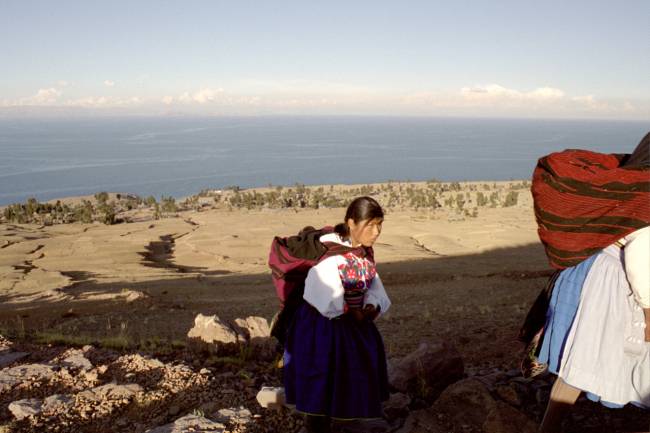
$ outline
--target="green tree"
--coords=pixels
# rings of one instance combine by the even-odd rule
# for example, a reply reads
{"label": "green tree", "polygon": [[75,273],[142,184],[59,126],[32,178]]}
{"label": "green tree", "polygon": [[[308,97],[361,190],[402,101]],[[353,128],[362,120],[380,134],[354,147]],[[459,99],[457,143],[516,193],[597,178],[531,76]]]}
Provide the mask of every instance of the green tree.
{"label": "green tree", "polygon": [[177,211],[177,207],[176,202],[174,197],[168,196],[162,196],[161,199],[161,208],[162,212],[168,213],[172,213]]}
{"label": "green tree", "polygon": [[99,192],[94,195],[94,196],[98,203],[105,203],[107,202],[109,197],[108,193],[104,191],[105,192]]}
{"label": "green tree", "polygon": [[504,204],[504,207],[509,207],[517,205],[518,201],[518,197],[519,193],[516,191],[510,191],[506,196]]}

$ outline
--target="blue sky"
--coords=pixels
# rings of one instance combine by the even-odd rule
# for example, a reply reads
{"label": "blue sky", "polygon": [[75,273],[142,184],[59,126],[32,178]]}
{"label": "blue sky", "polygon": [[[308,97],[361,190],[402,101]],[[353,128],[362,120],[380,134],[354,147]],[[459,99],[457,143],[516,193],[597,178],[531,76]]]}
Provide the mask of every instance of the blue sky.
{"label": "blue sky", "polygon": [[57,1],[1,0],[0,15],[0,114],[69,113],[155,115],[184,114],[217,115],[296,114],[329,114],[646,119],[650,118],[650,34],[647,23],[650,18],[649,0],[604,1],[410,1],[339,1],[317,2],[293,1]]}

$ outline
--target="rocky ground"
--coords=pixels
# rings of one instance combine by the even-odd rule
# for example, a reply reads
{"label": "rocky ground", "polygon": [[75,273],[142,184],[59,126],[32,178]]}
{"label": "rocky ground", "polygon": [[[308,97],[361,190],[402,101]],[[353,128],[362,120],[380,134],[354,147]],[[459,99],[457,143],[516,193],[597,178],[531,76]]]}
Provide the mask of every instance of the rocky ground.
{"label": "rocky ground", "polygon": [[[302,418],[287,407],[277,410],[261,408],[255,398],[262,386],[281,386],[281,374],[271,340],[245,338],[231,340],[235,327],[217,319],[218,333],[214,331],[215,318],[209,320],[199,317],[193,330],[195,336],[185,348],[157,354],[103,349],[89,345],[78,347],[16,343],[3,338],[0,351],[0,432],[147,432],[151,433],[212,432],[294,432],[300,429]],[[553,380],[551,375],[530,379],[523,378],[518,369],[478,368],[466,365],[460,353],[452,344],[432,337],[408,355],[389,359],[389,376],[393,393],[385,406],[386,419],[365,423],[341,423],[334,426],[341,433],[377,432],[420,433],[480,433],[533,433],[543,413]],[[593,433],[647,431],[650,424],[649,414],[633,407],[612,411],[581,399],[566,422],[565,431]]]}

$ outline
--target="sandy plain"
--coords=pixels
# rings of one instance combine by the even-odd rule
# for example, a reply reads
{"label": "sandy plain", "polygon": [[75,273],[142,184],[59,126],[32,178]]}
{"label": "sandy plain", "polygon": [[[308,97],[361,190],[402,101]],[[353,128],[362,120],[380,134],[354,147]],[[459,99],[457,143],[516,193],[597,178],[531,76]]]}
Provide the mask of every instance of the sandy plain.
{"label": "sandy plain", "polygon": [[[305,226],[334,225],[342,219],[344,208],[328,209],[287,209],[235,210],[221,209],[181,212],[177,217],[109,226],[101,224],[66,224],[49,226],[0,224],[0,325],[6,329],[103,337],[120,333],[136,343],[151,337],[183,340],[197,313],[214,314],[226,319],[251,315],[271,317],[278,306],[266,264],[272,237],[292,235]],[[482,208],[477,218],[459,216],[450,209],[389,210],[375,251],[379,272],[395,305],[379,324],[386,340],[389,355],[399,355],[415,348],[420,340],[435,335],[454,341],[470,364],[514,363],[519,345],[515,340],[517,329],[550,270],[537,236],[530,193],[523,190],[516,206],[501,208]],[[146,298],[130,303],[127,295],[133,292],[145,293]]]}

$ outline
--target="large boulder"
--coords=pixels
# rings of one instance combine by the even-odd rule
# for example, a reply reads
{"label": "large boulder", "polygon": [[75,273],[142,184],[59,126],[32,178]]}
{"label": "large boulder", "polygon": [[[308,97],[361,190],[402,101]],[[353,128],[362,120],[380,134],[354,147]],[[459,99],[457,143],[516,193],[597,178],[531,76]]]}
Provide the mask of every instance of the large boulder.
{"label": "large boulder", "polygon": [[455,424],[465,424],[477,426],[482,426],[486,419],[489,413],[497,407],[496,402],[487,389],[480,381],[473,379],[464,379],[450,386],[443,392],[430,409],[435,413],[444,414],[446,419]]}
{"label": "large boulder", "polygon": [[535,433],[537,428],[535,423],[513,407],[501,401],[494,399],[484,384],[476,379],[465,379],[450,386],[442,393],[438,399],[427,411],[448,426],[452,426],[451,431],[461,431],[468,428],[474,431],[481,431],[485,433]]}
{"label": "large boulder", "polygon": [[217,315],[207,316],[202,314],[198,314],[195,319],[194,327],[188,332],[187,337],[196,342],[204,343],[213,348],[215,352],[222,347],[233,346],[243,341],[244,337],[231,328],[226,322],[221,320]]}
{"label": "large boulder", "polygon": [[276,342],[270,335],[270,328],[266,319],[262,317],[252,316],[245,318],[236,318],[232,324],[222,320],[216,315],[208,316],[197,314],[194,326],[187,335],[193,345],[200,349],[206,349],[210,352],[217,352],[224,353],[235,352],[244,345],[248,346],[256,356],[267,358],[275,355]]}
{"label": "large boulder", "polygon": [[235,327],[237,332],[245,338],[246,342],[258,356],[265,357],[273,357],[276,352],[276,341],[270,334],[270,327],[266,318],[255,316],[250,316],[244,319],[240,318],[235,319]]}
{"label": "large boulder", "polygon": [[453,345],[441,340],[432,340],[421,343],[418,349],[402,358],[389,362],[388,371],[390,385],[399,392],[405,393],[430,399],[434,399],[444,389],[449,385],[462,378],[464,370],[462,358]]}

